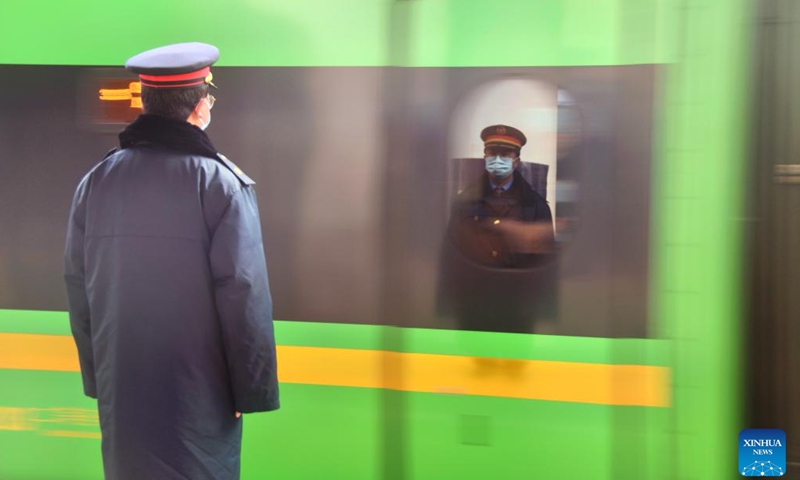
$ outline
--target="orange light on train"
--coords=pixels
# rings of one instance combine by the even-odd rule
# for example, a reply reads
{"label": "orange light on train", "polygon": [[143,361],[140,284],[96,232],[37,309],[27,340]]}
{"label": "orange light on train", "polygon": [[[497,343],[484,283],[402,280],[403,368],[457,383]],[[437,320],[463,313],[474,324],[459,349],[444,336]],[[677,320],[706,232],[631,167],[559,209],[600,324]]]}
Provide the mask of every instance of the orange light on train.
{"label": "orange light on train", "polygon": [[130,101],[130,108],[135,108],[142,109],[141,92],[141,84],[138,82],[131,82],[127,89],[99,89],[99,99],[102,101]]}

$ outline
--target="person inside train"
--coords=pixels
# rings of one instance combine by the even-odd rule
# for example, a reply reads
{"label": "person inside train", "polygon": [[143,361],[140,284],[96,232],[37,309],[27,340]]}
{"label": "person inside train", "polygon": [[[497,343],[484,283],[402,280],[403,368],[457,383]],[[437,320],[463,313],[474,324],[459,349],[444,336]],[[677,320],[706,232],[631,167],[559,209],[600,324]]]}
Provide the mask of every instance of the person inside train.
{"label": "person inside train", "polygon": [[243,420],[240,414],[278,410],[280,406],[271,299],[254,183],[242,170],[217,151],[206,132],[215,98],[208,93],[212,78],[210,67],[220,56],[217,48],[207,44],[185,43],[156,48],[130,58],[125,66],[140,77],[144,113],[119,134],[120,148],[113,150],[82,179],[73,198],[65,250],[65,270],[71,327],[77,348],[85,394],[98,402],[105,478],[120,480],[164,479],[231,480],[239,479]]}
{"label": "person inside train", "polygon": [[454,317],[460,329],[469,330],[530,333],[535,319],[553,321],[554,298],[552,269],[546,268],[554,256],[554,234],[552,214],[547,201],[533,189],[518,170],[522,148],[528,141],[519,129],[505,125],[491,125],[481,132],[484,149],[485,170],[480,178],[461,192],[453,203],[445,237],[441,269],[439,302],[440,314]]}

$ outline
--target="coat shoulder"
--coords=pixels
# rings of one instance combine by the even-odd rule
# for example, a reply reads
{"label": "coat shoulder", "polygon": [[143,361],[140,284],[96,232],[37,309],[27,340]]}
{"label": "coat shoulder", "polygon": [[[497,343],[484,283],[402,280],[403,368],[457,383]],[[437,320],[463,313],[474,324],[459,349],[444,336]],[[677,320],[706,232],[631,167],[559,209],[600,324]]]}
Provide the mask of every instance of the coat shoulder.
{"label": "coat shoulder", "polygon": [[220,163],[236,177],[240,183],[244,186],[250,186],[256,183],[247,175],[242,171],[242,169],[224,155],[220,153],[217,153],[216,160]]}

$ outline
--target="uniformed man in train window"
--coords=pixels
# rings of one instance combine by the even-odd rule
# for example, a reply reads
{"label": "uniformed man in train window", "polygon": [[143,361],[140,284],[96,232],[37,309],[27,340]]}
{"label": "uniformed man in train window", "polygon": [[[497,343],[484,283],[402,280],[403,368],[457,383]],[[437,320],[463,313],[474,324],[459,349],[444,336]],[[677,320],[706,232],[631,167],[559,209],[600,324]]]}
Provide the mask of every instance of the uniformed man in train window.
{"label": "uniformed man in train window", "polygon": [[455,317],[460,329],[486,331],[530,333],[536,320],[553,321],[555,304],[553,255],[554,235],[551,211],[547,201],[533,189],[518,170],[522,148],[527,142],[525,135],[517,129],[506,125],[493,125],[484,129],[481,134],[484,145],[485,171],[480,179],[460,193],[453,204],[444,244],[439,305],[441,314]]}
{"label": "uniformed man in train window", "polygon": [[140,77],[144,113],[119,134],[120,148],[113,150],[82,179],[74,196],[64,257],[71,326],[79,356],[85,394],[98,400],[105,478],[117,480],[170,479],[239,479],[243,413],[270,411],[280,408],[271,300],[254,182],[216,149],[206,132],[214,103],[210,68],[220,54],[212,45],[194,43],[165,46],[139,54],[125,64]]}

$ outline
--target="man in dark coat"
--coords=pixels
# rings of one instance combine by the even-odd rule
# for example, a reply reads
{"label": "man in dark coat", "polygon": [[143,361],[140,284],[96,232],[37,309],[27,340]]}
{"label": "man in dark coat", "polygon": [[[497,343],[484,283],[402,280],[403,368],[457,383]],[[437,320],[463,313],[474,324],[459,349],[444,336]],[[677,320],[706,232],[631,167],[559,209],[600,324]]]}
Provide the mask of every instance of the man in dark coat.
{"label": "man in dark coat", "polygon": [[65,270],[71,326],[78,351],[85,394],[98,400],[105,478],[112,480],[229,480],[239,479],[243,413],[270,411],[280,408],[271,301],[254,182],[215,149],[205,132],[215,98],[207,93],[211,84],[210,66],[220,55],[214,46],[193,43],[161,47],[130,58],[126,66],[140,75],[144,113],[120,134],[120,149],[113,150],[81,180],[73,199],[65,251]]}
{"label": "man in dark coat", "polygon": [[548,203],[530,185],[517,170],[520,163],[520,153],[527,140],[522,132],[510,126],[494,125],[483,130],[481,137],[484,142],[485,171],[481,178],[458,195],[452,207],[443,250],[440,298],[440,313],[455,316],[461,329],[487,331],[530,333],[535,319],[554,321],[556,300],[555,296],[554,237],[552,216]]}

